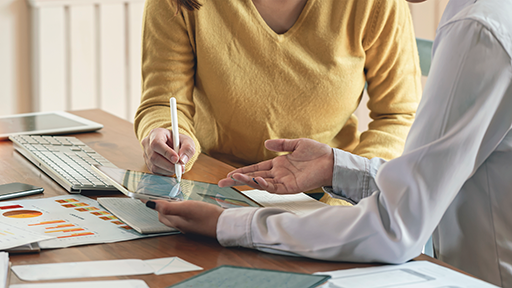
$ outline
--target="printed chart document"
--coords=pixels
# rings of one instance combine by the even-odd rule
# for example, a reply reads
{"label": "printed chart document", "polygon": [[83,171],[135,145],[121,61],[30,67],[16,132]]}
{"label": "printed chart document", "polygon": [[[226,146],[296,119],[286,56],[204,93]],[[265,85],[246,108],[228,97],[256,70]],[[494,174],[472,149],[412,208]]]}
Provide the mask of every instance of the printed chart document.
{"label": "printed chart document", "polygon": [[[0,222],[0,250],[4,251],[13,248],[28,245],[32,243],[49,239],[55,238],[54,236],[36,232],[21,228],[13,223],[12,224],[6,223],[4,218]],[[10,216],[9,212],[3,212],[1,218],[8,217]],[[3,216],[7,214],[8,216]]]}
{"label": "printed chart document", "polygon": [[403,288],[496,288],[496,286],[436,264],[426,261],[412,261],[407,263],[399,265],[388,265],[376,267],[351,269],[325,272],[319,272],[314,274],[330,275],[331,279],[326,284],[320,287],[327,288],[357,288],[361,287],[370,288],[386,288],[390,287]]}
{"label": "printed chart document", "polygon": [[61,248],[86,244],[109,243],[135,239],[152,236],[138,233],[115,216],[101,207],[96,200],[80,195],[65,195],[56,197],[22,200],[11,200],[2,203],[5,208],[0,210],[0,223],[17,227],[30,232],[53,237],[51,239],[38,242],[41,249],[56,248]]}
{"label": "printed chart document", "polygon": [[141,234],[172,232],[179,233],[177,229],[167,226],[159,221],[158,216],[158,212],[145,206],[145,204],[139,200],[130,198],[112,197],[102,197],[97,199],[98,203],[108,211]]}
{"label": "printed chart document", "polygon": [[241,191],[244,195],[250,198],[264,207],[280,208],[294,213],[298,215],[305,215],[315,211],[321,208],[328,207],[329,205],[318,201],[312,198],[304,193],[292,194],[285,194],[287,195],[269,193],[268,191],[256,190]]}

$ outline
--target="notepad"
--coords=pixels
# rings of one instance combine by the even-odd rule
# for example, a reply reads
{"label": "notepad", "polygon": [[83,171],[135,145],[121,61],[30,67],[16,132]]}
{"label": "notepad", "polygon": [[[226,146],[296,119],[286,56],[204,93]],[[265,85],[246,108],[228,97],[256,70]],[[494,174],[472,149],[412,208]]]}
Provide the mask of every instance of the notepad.
{"label": "notepad", "polygon": [[180,233],[177,229],[165,225],[158,220],[158,212],[145,206],[145,204],[139,200],[130,198],[112,197],[103,197],[97,199],[98,203],[112,214],[141,234],[168,233]]}
{"label": "notepad", "polygon": [[329,279],[329,275],[315,275],[282,271],[261,269],[224,265],[207,271],[176,284],[168,287],[179,288],[191,287],[198,288],[215,288],[266,287],[284,287],[305,288],[316,287]]}

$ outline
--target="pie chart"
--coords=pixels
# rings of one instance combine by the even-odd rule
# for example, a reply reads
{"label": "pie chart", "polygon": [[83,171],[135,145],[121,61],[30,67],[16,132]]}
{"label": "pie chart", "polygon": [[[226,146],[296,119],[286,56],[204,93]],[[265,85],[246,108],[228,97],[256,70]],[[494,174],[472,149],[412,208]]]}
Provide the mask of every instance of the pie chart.
{"label": "pie chart", "polygon": [[14,210],[16,211],[11,211],[3,213],[3,216],[11,218],[31,218],[41,216],[43,213],[39,211],[31,210]]}

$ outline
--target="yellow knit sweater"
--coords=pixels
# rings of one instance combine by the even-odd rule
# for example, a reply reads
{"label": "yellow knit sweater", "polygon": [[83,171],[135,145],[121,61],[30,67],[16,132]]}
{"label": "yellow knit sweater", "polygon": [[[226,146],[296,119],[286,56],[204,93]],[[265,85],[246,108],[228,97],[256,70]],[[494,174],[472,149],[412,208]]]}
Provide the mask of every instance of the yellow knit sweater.
{"label": "yellow knit sweater", "polygon": [[[405,138],[412,123],[421,92],[419,63],[410,15],[406,2],[402,0],[309,0],[294,26],[284,34],[276,34],[264,21],[251,0],[204,0],[200,10],[192,12],[182,9],[175,15],[176,9],[172,0],[146,0],[143,33],[143,90],[141,102],[135,118],[135,130],[140,141],[153,129],[159,127],[171,129],[169,110],[169,97],[177,97],[180,132],[194,138],[198,154],[202,152],[235,166],[246,165],[275,157],[276,153],[264,149],[264,141],[273,138],[310,138],[369,158],[376,157],[390,159],[401,155]],[[359,104],[366,81],[368,85],[370,115],[373,120],[366,131],[361,134],[357,131],[357,120],[353,113]],[[188,170],[197,157],[197,153],[187,166]]]}

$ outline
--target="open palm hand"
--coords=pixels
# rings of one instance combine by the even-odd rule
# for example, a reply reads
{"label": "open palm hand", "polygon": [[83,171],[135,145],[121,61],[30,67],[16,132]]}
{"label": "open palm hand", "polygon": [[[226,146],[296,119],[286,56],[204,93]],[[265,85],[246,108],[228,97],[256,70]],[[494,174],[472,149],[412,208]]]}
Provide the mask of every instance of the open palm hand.
{"label": "open palm hand", "polygon": [[292,194],[311,190],[323,186],[331,185],[334,159],[332,148],[325,144],[320,143],[313,140],[301,138],[302,139],[283,139],[269,140],[265,142],[266,148],[272,151],[281,152],[291,152],[291,153],[252,165],[237,169],[229,173],[228,177],[219,181],[219,186],[223,187],[241,185],[245,184],[255,188],[265,190],[269,192],[281,194]]}

